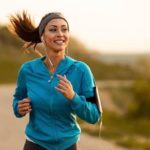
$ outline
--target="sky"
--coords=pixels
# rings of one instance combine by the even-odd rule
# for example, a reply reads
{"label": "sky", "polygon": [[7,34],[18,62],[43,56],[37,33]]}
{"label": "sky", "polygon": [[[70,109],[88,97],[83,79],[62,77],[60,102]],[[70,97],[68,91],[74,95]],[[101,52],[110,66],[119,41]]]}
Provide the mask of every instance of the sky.
{"label": "sky", "polygon": [[150,53],[150,0],[4,0],[0,0],[0,23],[6,24],[9,22],[8,17],[10,14],[14,14],[19,11],[27,10],[28,12],[35,21],[37,25],[40,21],[41,17],[43,17],[46,13],[54,11],[59,11],[63,13],[66,17],[69,23],[70,29],[70,34],[80,40],[88,49],[93,50],[97,50],[101,53],[134,53]]}

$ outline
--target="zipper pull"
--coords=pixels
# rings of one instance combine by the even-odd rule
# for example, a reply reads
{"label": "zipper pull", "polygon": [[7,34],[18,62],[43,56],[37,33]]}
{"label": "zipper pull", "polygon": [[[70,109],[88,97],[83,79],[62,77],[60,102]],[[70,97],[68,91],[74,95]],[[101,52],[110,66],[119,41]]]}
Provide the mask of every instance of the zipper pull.
{"label": "zipper pull", "polygon": [[48,81],[49,84],[52,80],[53,78],[53,74]]}

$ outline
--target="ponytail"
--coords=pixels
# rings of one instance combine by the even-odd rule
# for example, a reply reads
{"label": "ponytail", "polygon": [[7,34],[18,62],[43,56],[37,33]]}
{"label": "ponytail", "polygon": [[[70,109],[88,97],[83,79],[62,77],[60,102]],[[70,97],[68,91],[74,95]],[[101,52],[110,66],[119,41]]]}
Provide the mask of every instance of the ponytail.
{"label": "ponytail", "polygon": [[12,15],[10,16],[11,30],[10,28],[11,32],[12,32],[24,41],[26,42],[23,47],[26,49],[32,46],[33,46],[35,50],[36,45],[41,42],[41,40],[39,34],[39,30],[37,26],[36,28],[32,21],[29,15],[24,11],[23,10],[22,14],[17,13],[16,15]]}

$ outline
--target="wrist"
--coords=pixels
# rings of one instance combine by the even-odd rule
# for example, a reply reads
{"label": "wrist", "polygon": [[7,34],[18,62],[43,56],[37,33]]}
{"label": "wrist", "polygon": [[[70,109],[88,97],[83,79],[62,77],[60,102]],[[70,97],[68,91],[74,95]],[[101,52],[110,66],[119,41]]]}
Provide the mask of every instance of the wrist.
{"label": "wrist", "polygon": [[73,100],[74,96],[75,96],[75,92],[73,92],[69,99],[69,100]]}

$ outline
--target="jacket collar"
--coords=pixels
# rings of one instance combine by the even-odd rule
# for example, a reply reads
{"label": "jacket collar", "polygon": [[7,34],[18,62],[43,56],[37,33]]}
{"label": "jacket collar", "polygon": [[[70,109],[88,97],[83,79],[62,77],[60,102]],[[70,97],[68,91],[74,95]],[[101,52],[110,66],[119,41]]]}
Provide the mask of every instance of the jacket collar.
{"label": "jacket collar", "polygon": [[[55,71],[54,74],[60,74],[64,75],[69,69],[76,61],[76,60],[70,57],[65,55],[64,59],[60,61],[60,62]],[[47,70],[48,72],[48,70],[43,61],[46,57],[47,56],[44,56],[42,57],[37,60],[41,60],[39,61],[41,65],[42,63],[42,68],[41,68],[44,72],[46,68]]]}

